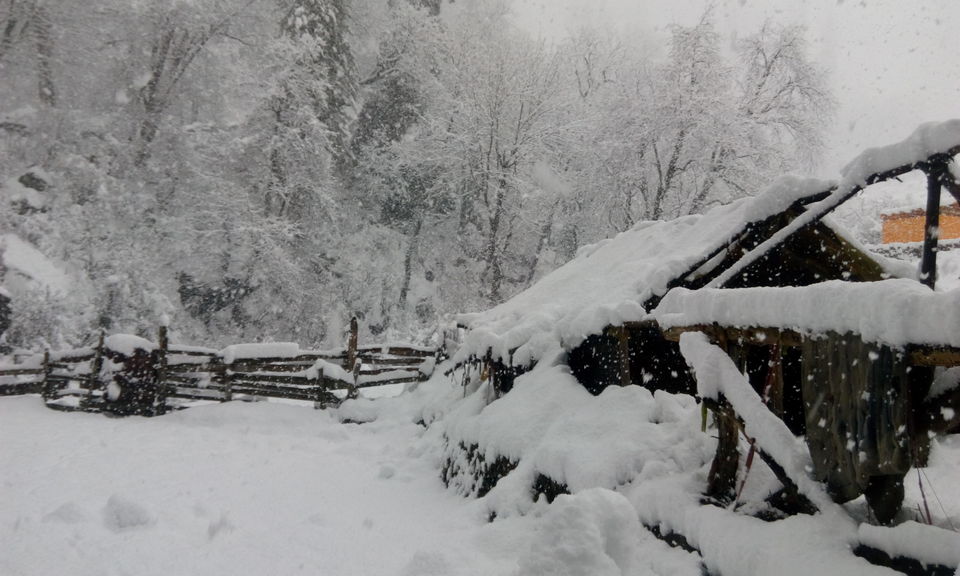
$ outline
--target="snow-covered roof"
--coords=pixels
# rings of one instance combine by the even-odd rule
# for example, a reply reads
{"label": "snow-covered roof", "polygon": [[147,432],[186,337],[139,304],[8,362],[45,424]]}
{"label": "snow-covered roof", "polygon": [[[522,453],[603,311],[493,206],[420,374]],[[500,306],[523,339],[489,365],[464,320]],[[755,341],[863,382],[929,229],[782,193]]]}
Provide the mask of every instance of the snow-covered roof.
{"label": "snow-covered roof", "polygon": [[702,215],[692,215],[669,221],[643,222],[611,239],[581,249],[575,258],[512,299],[486,312],[459,317],[471,330],[456,360],[492,349],[494,357],[505,358],[514,350],[513,362],[523,364],[537,360],[553,348],[575,346],[588,336],[600,332],[606,326],[645,319],[646,313],[643,304],[652,297],[665,294],[670,283],[688,272],[708,255],[730,243],[749,223],[761,221],[786,209],[798,199],[830,189],[834,183],[817,180],[788,177],[779,180],[760,196],[742,199],[727,205],[717,207]]}
{"label": "snow-covered roof", "polygon": [[[559,348],[573,348],[590,335],[601,332],[605,326],[646,319],[647,313],[643,306],[651,297],[664,295],[673,281],[690,273],[695,265],[716,271],[723,253],[705,264],[703,260],[729,244],[749,223],[758,222],[783,211],[800,199],[819,199],[806,205],[803,213],[710,280],[709,287],[720,287],[804,227],[822,220],[830,211],[869,184],[907,172],[936,153],[960,153],[960,119],[941,123],[921,125],[909,138],[895,145],[867,150],[844,168],[839,183],[789,177],[778,180],[761,195],[717,207],[703,215],[693,215],[666,222],[644,222],[616,237],[582,249],[573,260],[543,278],[535,285],[506,302],[483,313],[459,316],[458,320],[471,330],[454,359],[456,363],[491,350],[493,358],[511,359],[513,364],[528,364]],[[888,259],[876,258],[893,275],[904,275],[903,268],[890,267]]]}

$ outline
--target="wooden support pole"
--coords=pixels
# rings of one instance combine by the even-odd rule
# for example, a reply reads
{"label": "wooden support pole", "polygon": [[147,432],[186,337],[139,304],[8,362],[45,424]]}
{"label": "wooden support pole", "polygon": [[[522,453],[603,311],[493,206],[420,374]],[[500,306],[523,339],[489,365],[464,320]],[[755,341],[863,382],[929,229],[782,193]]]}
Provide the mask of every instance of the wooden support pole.
{"label": "wooden support pole", "polygon": [[939,236],[939,215],[941,192],[941,179],[948,169],[942,161],[928,165],[925,169],[927,180],[927,195],[926,216],[921,266],[920,281],[931,288],[935,287],[937,271],[937,248]]}

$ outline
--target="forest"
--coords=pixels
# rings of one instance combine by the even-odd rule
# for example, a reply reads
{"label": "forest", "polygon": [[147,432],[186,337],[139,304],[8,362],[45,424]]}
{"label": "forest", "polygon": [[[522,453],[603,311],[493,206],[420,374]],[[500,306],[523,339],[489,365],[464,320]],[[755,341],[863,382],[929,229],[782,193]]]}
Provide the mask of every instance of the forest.
{"label": "forest", "polygon": [[286,340],[309,346],[341,343],[350,317],[359,317],[363,332],[380,340],[427,341],[448,314],[486,309],[518,293],[589,245],[648,221],[675,218],[758,193],[774,176],[815,166],[834,103],[824,72],[809,56],[803,26],[768,23],[740,38],[722,37],[708,8],[693,26],[671,26],[660,35],[637,38],[583,27],[557,39],[541,39],[515,25],[511,4],[499,1],[391,0],[4,0],[0,5],[0,259],[0,345],[8,349],[76,346],[91,342],[99,330],[147,335],[166,322],[178,341],[216,343]]}

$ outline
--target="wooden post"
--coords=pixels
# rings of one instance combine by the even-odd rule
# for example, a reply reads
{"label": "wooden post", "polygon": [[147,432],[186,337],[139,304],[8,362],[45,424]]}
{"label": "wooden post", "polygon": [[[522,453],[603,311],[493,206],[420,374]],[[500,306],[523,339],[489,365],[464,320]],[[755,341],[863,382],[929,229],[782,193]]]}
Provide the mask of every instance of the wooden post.
{"label": "wooden post", "polygon": [[348,392],[348,398],[357,398],[359,394],[357,385],[359,378],[360,364],[358,360],[358,335],[359,327],[357,317],[352,317],[350,324],[350,333],[348,342],[346,364],[345,369],[349,372],[353,374],[354,381],[353,385]]}
{"label": "wooden post", "polygon": [[47,401],[53,399],[55,396],[55,391],[53,388],[53,384],[50,380],[51,369],[50,364],[50,354],[48,348],[44,353],[42,369],[43,367],[43,391],[42,396]]}
{"label": "wooden post", "polygon": [[358,321],[356,317],[352,317],[350,323],[350,332],[347,349],[346,365],[345,368],[348,372],[353,372],[357,360],[358,342]]}
{"label": "wooden post", "polygon": [[314,409],[321,409],[325,408],[324,394],[325,390],[324,383],[324,371],[322,367],[318,370],[318,376],[315,391]]}
{"label": "wooden post", "polygon": [[98,340],[88,379],[88,392],[81,406],[84,409],[89,409],[92,405],[94,401],[94,392],[103,388],[100,378],[103,362],[104,332],[101,328]]}
{"label": "wooden post", "polygon": [[167,326],[161,325],[158,331],[158,345],[156,363],[154,367],[154,375],[157,388],[157,392],[155,408],[157,414],[162,414],[166,412],[167,385],[166,383],[168,358],[167,357],[169,344],[168,341]]}
{"label": "wooden post", "polygon": [[941,161],[927,166],[925,170],[927,178],[927,195],[926,216],[921,266],[920,281],[932,289],[935,285],[937,272],[937,248],[939,236],[939,214],[941,191],[941,179],[948,168]]}
{"label": "wooden post", "polygon": [[221,359],[221,364],[218,368],[220,373],[220,381],[222,388],[222,395],[221,402],[228,402],[232,400],[231,377],[227,365],[222,363]]}

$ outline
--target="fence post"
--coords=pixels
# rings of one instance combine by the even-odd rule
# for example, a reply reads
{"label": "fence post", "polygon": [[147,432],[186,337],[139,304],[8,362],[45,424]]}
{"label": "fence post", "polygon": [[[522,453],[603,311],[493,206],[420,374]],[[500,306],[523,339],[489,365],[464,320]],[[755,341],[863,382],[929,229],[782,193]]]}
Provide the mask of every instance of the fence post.
{"label": "fence post", "polygon": [[357,360],[358,344],[358,321],[356,317],[352,317],[350,324],[350,332],[347,350],[347,360],[345,368],[348,372],[353,372]]}
{"label": "fence post", "polygon": [[347,364],[345,368],[353,375],[353,385],[348,391],[348,398],[357,398],[359,394],[358,389],[358,384],[360,368],[360,364],[358,358],[358,321],[356,317],[352,317],[350,325],[350,333],[347,352]]}
{"label": "fence post", "polygon": [[315,396],[314,409],[321,409],[325,408],[324,395],[325,388],[324,385],[324,371],[322,367],[318,370],[318,377],[315,390]]}
{"label": "fence post", "polygon": [[43,391],[42,395],[45,401],[48,401],[55,396],[55,392],[53,389],[53,384],[50,380],[51,369],[50,364],[50,353],[48,348],[44,352],[42,369],[43,367]]}
{"label": "fence post", "polygon": [[231,376],[226,364],[221,364],[220,368],[221,376],[220,376],[222,387],[222,401],[227,402],[232,401]]}
{"label": "fence post", "polygon": [[103,363],[104,331],[101,329],[99,334],[97,346],[96,346],[87,384],[88,393],[82,402],[81,408],[85,410],[89,409],[94,402],[93,395],[95,391],[102,388],[102,384],[100,381],[100,375]]}
{"label": "fence post", "polygon": [[166,384],[168,344],[167,325],[161,325],[158,330],[158,346],[156,363],[154,367],[154,375],[157,391],[155,401],[155,413],[160,414],[165,413],[166,409],[167,388]]}

